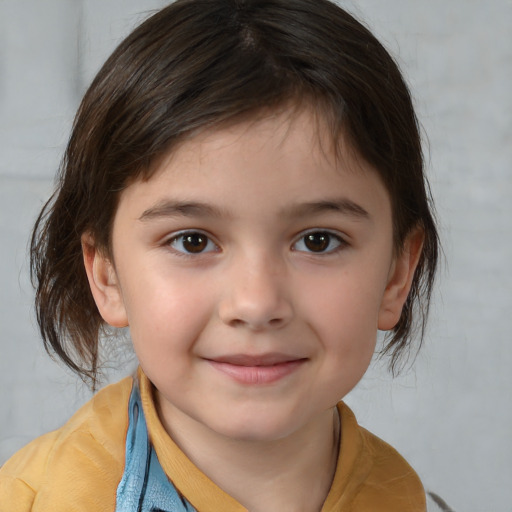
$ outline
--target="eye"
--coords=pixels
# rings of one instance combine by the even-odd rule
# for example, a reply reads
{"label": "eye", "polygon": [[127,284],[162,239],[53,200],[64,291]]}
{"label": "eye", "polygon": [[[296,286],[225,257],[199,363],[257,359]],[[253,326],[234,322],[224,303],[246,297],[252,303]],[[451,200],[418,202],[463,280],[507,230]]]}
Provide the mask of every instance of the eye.
{"label": "eye", "polygon": [[189,254],[199,254],[203,253],[214,252],[218,250],[218,247],[208,236],[201,232],[195,231],[180,233],[171,238],[168,244],[175,250],[180,253]]}
{"label": "eye", "polygon": [[331,232],[325,231],[313,231],[305,234],[296,242],[292,246],[293,250],[312,253],[330,253],[347,244],[341,237]]}

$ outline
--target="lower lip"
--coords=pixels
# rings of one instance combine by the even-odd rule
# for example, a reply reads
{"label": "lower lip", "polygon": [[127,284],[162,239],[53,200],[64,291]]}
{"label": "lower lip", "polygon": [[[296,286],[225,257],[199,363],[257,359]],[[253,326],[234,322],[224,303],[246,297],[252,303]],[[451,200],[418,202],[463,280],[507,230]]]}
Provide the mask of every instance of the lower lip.
{"label": "lower lip", "polygon": [[267,366],[248,366],[238,365],[210,360],[209,362],[214,368],[230,377],[234,380],[240,383],[250,385],[259,385],[270,384],[278,381],[295,372],[301,366],[305,363],[305,359],[294,360]]}

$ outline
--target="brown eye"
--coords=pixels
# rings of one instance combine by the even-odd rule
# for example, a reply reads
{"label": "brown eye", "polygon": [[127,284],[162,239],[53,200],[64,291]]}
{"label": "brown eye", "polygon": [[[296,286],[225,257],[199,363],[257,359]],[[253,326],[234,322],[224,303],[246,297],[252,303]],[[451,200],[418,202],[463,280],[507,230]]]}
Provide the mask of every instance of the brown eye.
{"label": "brown eye", "polygon": [[313,233],[309,234],[304,237],[304,243],[307,248],[311,251],[316,252],[321,252],[325,251],[328,247],[330,242],[330,235],[326,233],[319,232],[317,233]]}
{"label": "brown eye", "polygon": [[199,233],[195,233],[193,234],[183,235],[183,246],[188,252],[193,253],[197,253],[201,252],[206,248],[208,241],[207,237]]}
{"label": "brown eye", "polygon": [[186,254],[197,254],[214,251],[218,248],[210,239],[208,236],[200,232],[189,232],[180,234],[171,239],[170,246],[178,252]]}
{"label": "brown eye", "polygon": [[302,236],[293,246],[293,250],[309,253],[330,253],[335,251],[346,244],[342,238],[336,234],[324,231],[312,231]]}

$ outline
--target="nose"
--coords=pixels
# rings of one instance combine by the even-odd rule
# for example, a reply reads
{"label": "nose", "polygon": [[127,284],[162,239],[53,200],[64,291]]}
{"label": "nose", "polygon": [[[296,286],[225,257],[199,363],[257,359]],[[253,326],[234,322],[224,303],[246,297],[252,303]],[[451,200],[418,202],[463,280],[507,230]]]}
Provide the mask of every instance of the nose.
{"label": "nose", "polygon": [[219,315],[223,323],[233,327],[245,327],[254,331],[282,328],[289,323],[293,316],[293,309],[286,270],[283,266],[264,258],[252,258],[244,260],[234,267],[227,277],[228,281],[224,283],[224,294],[219,306]]}

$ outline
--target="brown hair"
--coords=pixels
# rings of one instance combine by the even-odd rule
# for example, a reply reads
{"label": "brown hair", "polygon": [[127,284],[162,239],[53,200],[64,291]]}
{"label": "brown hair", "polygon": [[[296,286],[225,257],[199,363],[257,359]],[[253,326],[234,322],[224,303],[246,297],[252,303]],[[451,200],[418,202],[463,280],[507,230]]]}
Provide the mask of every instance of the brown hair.
{"label": "brown hair", "polygon": [[60,168],[57,189],[38,217],[31,242],[31,266],[36,295],[37,318],[47,351],[60,357],[73,371],[95,383],[98,369],[98,343],[104,324],[89,289],[82,258],[81,235],[89,231],[99,249],[109,252],[111,228],[120,194],[131,181],[150,178],[157,160],[185,137],[207,127],[291,102],[309,101],[325,119],[335,143],[342,132],[355,150],[378,171],[390,194],[393,211],[395,246],[399,250],[407,234],[419,225],[425,232],[425,242],[410,294],[398,323],[389,335],[384,351],[391,354],[391,367],[395,369],[400,356],[409,345],[416,327],[423,335],[438,258],[438,238],[432,214],[430,193],[424,176],[420,134],[410,95],[396,63],[366,27],[329,0],[178,0],[149,18],[123,41],[103,66],[85,95],[77,113],[69,143]]}

